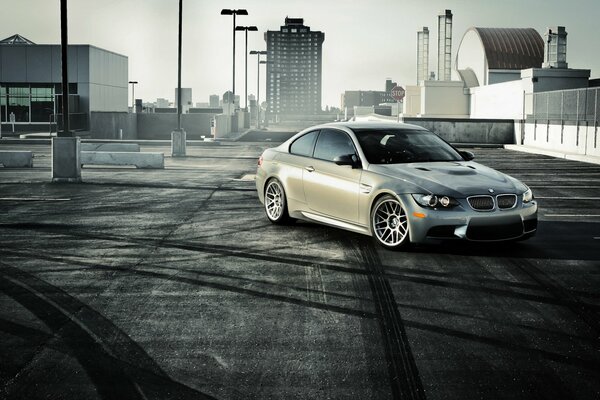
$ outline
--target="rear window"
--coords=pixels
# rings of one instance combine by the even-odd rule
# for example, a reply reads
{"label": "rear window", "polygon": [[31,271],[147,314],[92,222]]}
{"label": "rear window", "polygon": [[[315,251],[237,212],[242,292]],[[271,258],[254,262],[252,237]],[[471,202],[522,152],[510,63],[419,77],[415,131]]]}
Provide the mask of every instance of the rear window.
{"label": "rear window", "polygon": [[312,156],[315,140],[319,131],[312,131],[302,136],[294,141],[291,145],[289,150],[291,154],[310,157]]}

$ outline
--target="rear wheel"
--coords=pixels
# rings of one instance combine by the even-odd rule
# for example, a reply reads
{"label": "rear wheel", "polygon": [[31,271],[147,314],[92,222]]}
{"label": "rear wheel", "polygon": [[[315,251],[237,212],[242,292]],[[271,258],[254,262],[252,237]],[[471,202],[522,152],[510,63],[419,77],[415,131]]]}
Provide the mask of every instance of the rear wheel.
{"label": "rear wheel", "polygon": [[408,220],[406,213],[401,204],[394,196],[388,195],[384,195],[376,201],[372,209],[371,218],[371,226],[374,237],[379,244],[389,249],[396,250],[406,246],[410,239]]}
{"label": "rear wheel", "polygon": [[266,214],[268,218],[272,223],[279,224],[289,223],[290,219],[287,208],[287,199],[282,184],[276,179],[274,178],[269,180],[265,189],[265,200],[264,202]]}

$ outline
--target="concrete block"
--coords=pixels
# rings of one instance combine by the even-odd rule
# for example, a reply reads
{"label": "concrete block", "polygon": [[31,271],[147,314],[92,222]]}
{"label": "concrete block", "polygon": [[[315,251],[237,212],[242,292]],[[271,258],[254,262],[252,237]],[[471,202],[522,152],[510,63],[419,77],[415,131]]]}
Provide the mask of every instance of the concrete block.
{"label": "concrete block", "polygon": [[117,152],[83,151],[81,153],[81,165],[132,165],[138,168],[143,168],[164,169],[164,153]]}
{"label": "concrete block", "polygon": [[56,137],[52,139],[52,182],[75,182],[81,182],[80,146],[80,137]]}
{"label": "concrete block", "polygon": [[0,151],[0,165],[1,165],[7,168],[29,168],[33,167],[33,153],[30,151]]}
{"label": "concrete block", "polygon": [[171,132],[171,151],[172,157],[186,157],[186,142],[187,136],[184,130],[180,131],[176,130]]}
{"label": "concrete block", "polygon": [[81,143],[81,151],[91,151],[114,152],[140,152],[140,145],[133,143]]}

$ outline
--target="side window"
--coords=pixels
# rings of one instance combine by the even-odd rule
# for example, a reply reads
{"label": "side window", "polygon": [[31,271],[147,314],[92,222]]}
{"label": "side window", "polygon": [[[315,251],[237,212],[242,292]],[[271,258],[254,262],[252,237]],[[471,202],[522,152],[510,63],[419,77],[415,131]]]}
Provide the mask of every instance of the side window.
{"label": "side window", "polygon": [[315,140],[319,131],[313,131],[304,135],[297,139],[291,144],[290,149],[290,153],[292,154],[310,157],[312,156],[313,149]]}
{"label": "side window", "polygon": [[357,154],[351,139],[346,133],[335,130],[322,130],[318,138],[314,154],[315,158],[332,161],[338,156],[352,154]]}

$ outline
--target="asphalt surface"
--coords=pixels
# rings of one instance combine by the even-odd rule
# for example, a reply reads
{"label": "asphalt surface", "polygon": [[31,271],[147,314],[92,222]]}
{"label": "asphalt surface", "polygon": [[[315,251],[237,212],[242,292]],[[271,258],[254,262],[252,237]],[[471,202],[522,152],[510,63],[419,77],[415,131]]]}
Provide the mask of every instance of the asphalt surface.
{"label": "asphalt surface", "polygon": [[[283,226],[270,225],[257,199],[252,178],[260,151],[276,143],[236,142],[216,147],[190,147],[186,159],[166,159],[166,170],[139,170],[127,168],[83,168],[83,184],[50,184],[50,154],[48,146],[1,145],[0,149],[34,149],[34,169],[0,169],[0,399],[549,399],[599,399],[600,388],[600,166],[498,149],[472,149],[477,161],[520,178],[532,188],[540,204],[539,235],[528,241],[508,245],[456,243],[416,247],[401,253],[378,248],[369,237],[307,223]],[[148,147],[142,150],[168,152],[168,148]]]}

